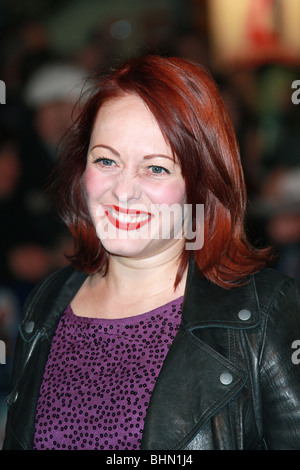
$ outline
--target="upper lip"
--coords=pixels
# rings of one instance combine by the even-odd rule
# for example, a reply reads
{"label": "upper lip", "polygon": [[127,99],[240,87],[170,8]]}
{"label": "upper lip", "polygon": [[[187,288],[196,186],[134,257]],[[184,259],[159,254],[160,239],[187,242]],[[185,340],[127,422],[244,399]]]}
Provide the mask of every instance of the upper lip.
{"label": "upper lip", "polygon": [[151,216],[152,214],[149,212],[143,211],[139,209],[124,208],[114,205],[106,204],[102,206],[104,207],[112,209],[113,209],[118,212],[130,215],[147,215]]}

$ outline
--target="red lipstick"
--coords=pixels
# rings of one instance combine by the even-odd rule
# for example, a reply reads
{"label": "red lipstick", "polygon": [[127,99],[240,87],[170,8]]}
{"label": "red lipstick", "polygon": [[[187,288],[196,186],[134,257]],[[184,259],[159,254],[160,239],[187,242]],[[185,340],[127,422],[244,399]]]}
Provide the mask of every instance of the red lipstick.
{"label": "red lipstick", "polygon": [[139,209],[124,208],[114,205],[103,205],[104,210],[105,214],[112,225],[121,230],[129,231],[132,230],[136,230],[146,225],[151,219],[153,215],[149,212],[143,211]]}

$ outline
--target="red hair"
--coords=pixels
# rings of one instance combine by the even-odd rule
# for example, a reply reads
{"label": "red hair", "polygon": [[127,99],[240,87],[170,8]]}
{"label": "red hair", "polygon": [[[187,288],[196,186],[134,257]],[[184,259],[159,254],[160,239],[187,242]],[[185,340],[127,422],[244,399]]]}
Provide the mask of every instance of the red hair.
{"label": "red hair", "polygon": [[[106,272],[108,257],[97,236],[87,209],[83,175],[85,170],[88,148],[93,125],[99,108],[108,101],[126,94],[136,94],[144,101],[156,119],[164,136],[180,163],[186,185],[187,205],[204,204],[204,245],[200,250],[194,251],[195,260],[203,276],[224,287],[233,286],[244,277],[261,269],[274,260],[270,249],[257,249],[250,244],[246,236],[244,226],[246,203],[246,192],[238,145],[234,130],[215,82],[207,69],[190,61],[180,58],[166,58],[158,56],[148,56],[131,60],[97,79],[91,95],[84,104],[79,116],[70,130],[64,147],[58,159],[54,174],[53,184],[60,213],[75,239],[75,254],[69,259],[74,267],[87,273]],[[191,251],[183,250],[176,281],[178,283],[186,267]],[[194,219],[193,228],[197,227]]]}

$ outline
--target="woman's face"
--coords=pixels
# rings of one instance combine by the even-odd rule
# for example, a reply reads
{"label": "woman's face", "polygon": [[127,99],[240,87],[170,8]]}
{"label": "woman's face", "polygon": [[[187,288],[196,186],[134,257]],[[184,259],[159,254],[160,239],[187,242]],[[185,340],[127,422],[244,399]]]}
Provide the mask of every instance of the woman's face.
{"label": "woman's face", "polygon": [[99,109],[93,129],[90,141],[85,178],[88,206],[93,223],[104,247],[111,254],[138,258],[149,257],[164,251],[169,247],[178,245],[178,250],[182,251],[184,205],[186,196],[185,185],[178,162],[173,157],[170,147],[166,142],[155,119],[141,99],[134,95],[127,95],[118,99],[109,101]]}

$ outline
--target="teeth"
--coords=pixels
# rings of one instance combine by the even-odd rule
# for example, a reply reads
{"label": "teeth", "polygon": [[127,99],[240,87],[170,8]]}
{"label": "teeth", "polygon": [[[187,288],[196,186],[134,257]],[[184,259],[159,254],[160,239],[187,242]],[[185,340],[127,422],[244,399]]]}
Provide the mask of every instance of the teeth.
{"label": "teeth", "polygon": [[150,216],[146,214],[146,215],[131,216],[128,214],[123,214],[123,213],[112,210],[111,213],[113,216],[121,222],[126,223],[139,223],[148,219],[149,217]]}

